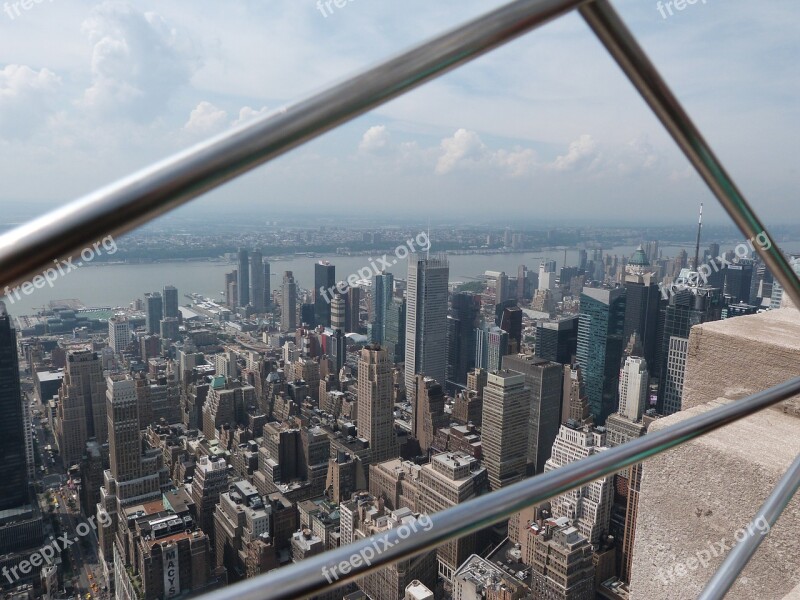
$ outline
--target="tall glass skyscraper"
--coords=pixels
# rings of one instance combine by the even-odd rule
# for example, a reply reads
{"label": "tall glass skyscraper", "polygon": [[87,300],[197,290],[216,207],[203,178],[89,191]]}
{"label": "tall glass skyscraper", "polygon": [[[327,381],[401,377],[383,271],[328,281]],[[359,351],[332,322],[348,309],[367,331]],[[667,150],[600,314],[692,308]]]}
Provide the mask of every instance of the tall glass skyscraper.
{"label": "tall glass skyscraper", "polygon": [[655,274],[651,268],[645,252],[640,245],[626,266],[625,282],[626,296],[626,307],[623,337],[623,345],[628,344],[631,336],[636,333],[644,352],[644,357],[649,365],[654,364],[656,351],[659,306],[661,294],[657,284]]}
{"label": "tall glass skyscraper", "polygon": [[580,297],[580,309],[577,348],[577,363],[581,368],[591,413],[594,417],[596,424],[601,425],[605,422],[606,417],[615,412],[622,353],[625,310],[625,288],[608,289],[592,288],[584,288]]}
{"label": "tall glass skyscraper", "polygon": [[164,316],[163,311],[164,306],[161,293],[155,292],[145,294],[146,312],[146,327],[148,334],[159,334],[160,330],[160,323]]}
{"label": "tall glass skyscraper", "polygon": [[16,343],[16,333],[12,326],[11,317],[6,311],[5,303],[0,302],[0,415],[0,459],[0,510],[15,508],[28,503],[28,485],[23,410]]}
{"label": "tall glass skyscraper", "polygon": [[254,249],[250,256],[250,303],[257,312],[263,312],[264,308],[264,276],[263,257],[260,250]]}
{"label": "tall glass skyscraper", "polygon": [[315,319],[315,326],[331,327],[331,308],[330,301],[334,292],[322,293],[326,290],[331,290],[336,285],[335,276],[335,266],[327,262],[320,262],[315,265],[314,309]]}
{"label": "tall glass skyscraper", "polygon": [[406,299],[393,298],[387,307],[386,322],[384,332],[384,346],[387,350],[388,355],[390,360],[395,363],[399,363],[404,362],[405,356],[405,346],[406,314],[407,304]]}
{"label": "tall glass skyscraper", "polygon": [[373,280],[372,293],[372,323],[371,336],[373,343],[383,344],[386,336],[386,321],[388,310],[393,298],[393,288],[394,278],[391,273],[382,273],[375,276]]}
{"label": "tall glass skyscraper", "polygon": [[479,295],[467,292],[457,292],[452,295],[450,315],[447,322],[448,332],[447,342],[448,346],[447,380],[458,386],[466,386],[467,374],[475,367],[476,345],[476,330],[479,326],[479,320],[481,303]]}
{"label": "tall glass skyscraper", "polygon": [[170,318],[172,317],[181,319],[181,315],[179,309],[179,300],[177,288],[171,285],[168,285],[163,288],[163,318]]}
{"label": "tall glass skyscraper", "polygon": [[249,260],[249,254],[247,248],[239,248],[238,253],[238,272],[237,281],[238,305],[244,307],[250,303],[250,283]]}
{"label": "tall glass skyscraper", "polygon": [[446,352],[449,266],[446,256],[428,257],[415,253],[410,255],[408,261],[406,339],[405,366],[405,382],[407,394],[413,394],[417,374],[424,374],[435,379],[440,383],[445,381],[446,369]]}

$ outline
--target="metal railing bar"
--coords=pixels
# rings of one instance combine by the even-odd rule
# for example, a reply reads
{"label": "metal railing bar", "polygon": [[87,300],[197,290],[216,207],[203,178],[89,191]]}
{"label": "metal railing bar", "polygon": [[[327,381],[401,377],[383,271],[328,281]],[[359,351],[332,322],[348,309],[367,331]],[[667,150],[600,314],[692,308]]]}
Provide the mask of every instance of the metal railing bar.
{"label": "metal railing bar", "polygon": [[127,177],[0,236],[0,288],[16,284],[52,265],[52,261],[72,255],[105,236],[128,231],[342,124],[539,26],[574,9],[587,0],[515,0],[291,106],[208,140]]}
{"label": "metal railing bar", "polygon": [[[779,518],[786,507],[800,488],[800,456],[798,456],[777,484],[767,499],[758,511],[751,522],[751,526],[746,528],[747,536],[740,542],[736,544],[704,588],[697,600],[722,600],[726,595]],[[768,522],[768,528],[766,532],[754,524]]]}
{"label": "metal railing bar", "polygon": [[[376,553],[373,538],[359,541],[213,592],[214,600],[247,600],[305,598],[354,580],[385,566],[433,549],[443,543],[491,525],[530,505],[540,503],[602,477],[616,472],[773,405],[800,392],[800,376],[771,388],[711,410],[619,446],[614,447],[558,469],[520,482],[431,515],[428,529],[422,529],[402,540],[393,529],[386,536],[386,542],[381,541],[382,552]],[[331,565],[349,564],[349,572],[334,580],[330,575]],[[371,547],[374,558],[368,565],[362,560],[357,564],[350,560]]]}
{"label": "metal railing bar", "polygon": [[734,182],[657,70],[619,16],[607,0],[594,0],[578,8],[579,12],[665,127],[723,207],[746,237],[752,240],[759,234],[766,234],[771,242],[769,249],[760,244],[753,244],[755,249],[792,299],[796,307],[800,310],[800,279]]}

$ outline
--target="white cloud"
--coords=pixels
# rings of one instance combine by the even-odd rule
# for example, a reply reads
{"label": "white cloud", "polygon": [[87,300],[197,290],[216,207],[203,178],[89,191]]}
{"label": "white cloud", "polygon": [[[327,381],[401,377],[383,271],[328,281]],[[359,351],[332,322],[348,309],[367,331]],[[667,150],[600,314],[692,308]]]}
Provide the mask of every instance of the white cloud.
{"label": "white cloud", "polygon": [[487,149],[476,132],[461,128],[456,131],[453,136],[442,140],[440,145],[442,153],[437,162],[435,170],[437,174],[445,174],[450,172],[465,162],[479,162],[484,156],[487,151]]}
{"label": "white cloud", "polygon": [[56,93],[61,85],[61,79],[48,69],[33,70],[30,66],[10,64],[0,71],[0,137],[18,138],[26,136],[47,120],[52,108]]}
{"label": "white cloud", "polygon": [[363,135],[359,145],[359,150],[366,152],[374,152],[382,150],[386,148],[389,142],[389,133],[385,125],[379,125],[370,127]]}
{"label": "white cloud", "polygon": [[176,29],[172,28],[156,13],[139,11],[127,3],[105,2],[94,9],[91,16],[83,22],[82,29],[92,44],[91,72],[92,84],[85,91],[82,105],[89,109],[142,121],[152,119],[163,111],[168,100],[176,91],[187,84],[195,66],[191,45]]}
{"label": "white cloud", "polygon": [[582,134],[578,139],[570,143],[566,154],[558,156],[548,167],[554,170],[561,171],[573,170],[588,163],[597,153],[597,145],[590,134]]}
{"label": "white cloud", "polygon": [[183,127],[185,131],[193,135],[203,136],[215,133],[223,129],[227,122],[228,115],[225,111],[206,101],[201,101],[195,109],[191,111],[189,119]]}
{"label": "white cloud", "polygon": [[233,123],[234,127],[265,115],[269,112],[267,107],[265,106],[258,110],[256,110],[248,106],[242,107],[239,112],[239,116]]}

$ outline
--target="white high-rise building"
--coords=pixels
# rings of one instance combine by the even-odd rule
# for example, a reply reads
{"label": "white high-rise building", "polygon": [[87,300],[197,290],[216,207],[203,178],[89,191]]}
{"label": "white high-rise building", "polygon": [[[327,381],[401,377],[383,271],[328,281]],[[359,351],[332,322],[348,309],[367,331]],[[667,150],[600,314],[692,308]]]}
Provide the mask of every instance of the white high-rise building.
{"label": "white high-rise building", "polygon": [[[594,481],[576,489],[551,499],[551,509],[553,518],[566,517],[579,532],[596,548],[609,529],[613,499],[613,475]],[[605,450],[605,429],[589,426],[581,427],[571,424],[561,426],[552,450],[551,457],[545,464],[545,473]]]}
{"label": "white high-rise building", "polygon": [[117,353],[121,352],[127,347],[131,340],[131,334],[129,321],[123,316],[116,316],[109,319],[109,346]]}
{"label": "white high-rise building", "polygon": [[539,273],[539,281],[538,290],[551,290],[555,288],[556,276],[556,264],[554,260],[540,262]]}
{"label": "white high-rise building", "polygon": [[447,326],[449,267],[446,256],[442,255],[431,258],[415,253],[409,256],[407,286],[406,342],[405,363],[405,384],[407,393],[414,393],[416,374],[422,374],[445,383],[447,351]]}
{"label": "white high-rise building", "polygon": [[646,360],[640,357],[628,356],[620,372],[619,393],[619,407],[618,412],[634,422],[639,421],[645,409],[647,400],[649,379],[648,366]]}
{"label": "white high-rise building", "polygon": [[[782,304],[783,294],[783,287],[776,279],[773,283],[770,301],[770,308],[775,309],[780,308]],[[796,273],[800,276],[800,256],[795,256],[790,259],[790,263],[793,267]]]}

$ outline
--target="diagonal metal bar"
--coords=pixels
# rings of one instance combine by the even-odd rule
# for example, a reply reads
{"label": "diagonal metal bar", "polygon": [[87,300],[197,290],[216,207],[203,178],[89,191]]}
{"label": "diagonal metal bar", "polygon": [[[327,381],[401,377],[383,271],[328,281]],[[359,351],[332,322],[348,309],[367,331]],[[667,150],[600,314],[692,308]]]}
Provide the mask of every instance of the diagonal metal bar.
{"label": "diagonal metal bar", "polygon": [[753,240],[759,235],[766,235],[771,244],[766,248],[760,244],[754,244],[755,249],[792,299],[796,307],[800,310],[800,278],[795,272],[745,198],[726,171],[712,150],[659,73],[619,16],[607,0],[595,0],[579,7],[579,12],[657,116],[723,207],[745,236]]}
{"label": "diagonal metal bar", "polygon": [[0,237],[0,288],[15,284],[52,265],[52,261],[78,252],[104,236],[128,231],[336,127],[541,25],[574,9],[587,0],[516,0],[348,79],[288,108],[211,139],[17,228]]}
{"label": "diagonal metal bar", "polygon": [[[747,527],[748,536],[736,544],[704,588],[697,600],[722,600],[734,584],[739,575],[753,556],[790,501],[800,488],[800,456],[798,456],[777,484],[770,495],[756,514],[751,523],[752,527]],[[767,523],[766,531],[758,524]]]}
{"label": "diagonal metal bar", "polygon": [[[212,594],[215,600],[246,600],[306,598],[354,580],[381,568],[435,548],[443,543],[489,526],[531,505],[539,503],[640,462],[754,413],[800,392],[800,376],[781,384],[613,448],[541,475],[520,482],[431,515],[429,523],[409,537],[401,538],[394,529],[387,534],[385,543],[381,541],[378,552],[374,551],[376,542],[371,538],[340,547],[297,563],[216,591]],[[349,569],[335,579],[332,575],[331,566],[347,564]],[[372,560],[362,560],[369,548]]]}

